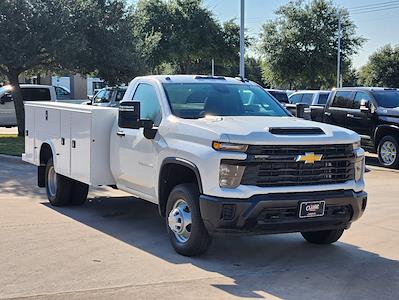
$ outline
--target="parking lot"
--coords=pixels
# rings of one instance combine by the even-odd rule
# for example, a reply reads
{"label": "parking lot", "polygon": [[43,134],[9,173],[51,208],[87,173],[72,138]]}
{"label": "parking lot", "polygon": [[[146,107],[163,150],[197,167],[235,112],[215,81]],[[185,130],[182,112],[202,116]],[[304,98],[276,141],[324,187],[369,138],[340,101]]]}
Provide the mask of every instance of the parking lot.
{"label": "parking lot", "polygon": [[[369,202],[365,215],[335,245],[319,246],[306,243],[299,234],[291,234],[270,236],[232,237],[215,240],[209,252],[202,257],[188,258],[177,255],[169,243],[162,220],[159,216],[155,205],[130,197],[124,193],[106,188],[91,191],[88,202],[83,207],[57,208],[49,206],[43,190],[35,187],[36,175],[34,166],[6,158],[0,158],[0,298],[15,298],[24,297],[60,299],[66,298],[103,299],[117,298],[202,299],[218,299],[240,297],[248,298],[285,299],[399,299],[399,172],[372,166],[366,176]],[[375,158],[368,158],[368,164],[376,165]]]}

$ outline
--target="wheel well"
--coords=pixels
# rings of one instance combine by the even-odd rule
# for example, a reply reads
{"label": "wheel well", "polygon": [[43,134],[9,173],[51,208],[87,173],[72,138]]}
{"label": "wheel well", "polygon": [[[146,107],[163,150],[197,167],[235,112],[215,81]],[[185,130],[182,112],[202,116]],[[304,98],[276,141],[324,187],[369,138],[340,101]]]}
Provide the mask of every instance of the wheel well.
{"label": "wheel well", "polygon": [[165,217],[166,213],[166,204],[170,193],[174,187],[180,184],[187,183],[193,183],[197,184],[200,191],[202,189],[200,180],[198,170],[193,167],[177,163],[168,163],[163,165],[160,173],[159,180],[159,211],[161,216]]}
{"label": "wheel well", "polygon": [[38,183],[37,183],[39,187],[45,187],[45,173],[46,165],[49,159],[52,158],[52,150],[49,144],[45,143],[41,145],[39,160],[40,158],[40,164],[38,167]]}
{"label": "wheel well", "polygon": [[43,166],[43,165],[45,166],[50,158],[52,158],[52,150],[49,144],[45,143],[43,144],[42,144],[40,152],[40,165]]}
{"label": "wheel well", "polygon": [[395,137],[398,141],[399,143],[399,128],[393,127],[383,127],[379,129],[377,129],[375,136],[375,147],[377,150],[380,140],[385,136],[390,135]]}

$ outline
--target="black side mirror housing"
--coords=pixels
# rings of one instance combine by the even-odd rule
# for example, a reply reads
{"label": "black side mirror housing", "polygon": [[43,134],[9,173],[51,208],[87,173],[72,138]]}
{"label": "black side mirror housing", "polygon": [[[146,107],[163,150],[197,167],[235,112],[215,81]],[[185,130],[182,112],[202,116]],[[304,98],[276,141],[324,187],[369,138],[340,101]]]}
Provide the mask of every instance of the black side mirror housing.
{"label": "black side mirror housing", "polygon": [[134,101],[122,101],[119,106],[119,113],[118,124],[120,128],[138,129],[143,128],[143,134],[145,138],[150,139],[154,139],[158,130],[154,128],[154,124],[152,120],[143,119],[145,120],[140,119],[140,102]]}
{"label": "black side mirror housing", "polygon": [[139,129],[141,127],[140,118],[140,102],[130,101],[125,101],[120,103],[119,109],[118,126],[121,128]]}

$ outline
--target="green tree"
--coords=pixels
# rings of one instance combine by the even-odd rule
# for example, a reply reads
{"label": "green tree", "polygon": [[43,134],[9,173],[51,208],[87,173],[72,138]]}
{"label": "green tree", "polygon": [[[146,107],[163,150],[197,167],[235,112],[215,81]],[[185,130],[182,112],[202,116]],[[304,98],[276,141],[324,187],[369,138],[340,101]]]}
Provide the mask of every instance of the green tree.
{"label": "green tree", "polygon": [[18,79],[21,73],[34,70],[54,70],[78,72],[84,74],[96,72],[106,80],[113,81],[125,78],[127,74],[134,73],[134,44],[131,23],[131,16],[125,8],[125,2],[121,0],[80,0],[76,1],[62,0],[1,0],[0,5],[0,27],[2,31],[0,39],[0,73],[4,74],[14,87],[14,101],[18,125],[18,134],[23,137],[25,124],[24,115],[24,107]]}
{"label": "green tree", "polygon": [[370,56],[367,64],[361,68],[360,73],[360,84],[367,86],[392,87],[399,87],[399,46],[394,47],[390,45],[387,45],[382,48],[378,50]]}
{"label": "green tree", "polygon": [[338,13],[341,17],[342,31],[342,44],[341,51],[343,61],[348,62],[350,58],[359,48],[365,40],[356,34],[356,27],[349,17],[348,12],[335,6],[331,0],[313,0],[309,3],[300,0],[292,1],[276,10],[277,18],[263,25],[259,50],[265,61],[263,72],[265,80],[275,86],[283,86],[289,88],[311,88],[330,87],[334,85],[335,80],[338,43]]}
{"label": "green tree", "polygon": [[167,70],[177,73],[204,73],[209,74],[211,70],[211,59],[215,59],[218,72],[227,67],[235,61],[237,64],[239,49],[239,27],[233,19],[222,25],[217,21],[211,11],[203,6],[202,0],[172,0],[168,1],[158,0],[142,0],[137,3],[134,15],[134,35],[140,50],[142,60],[148,66],[147,73],[161,73]]}

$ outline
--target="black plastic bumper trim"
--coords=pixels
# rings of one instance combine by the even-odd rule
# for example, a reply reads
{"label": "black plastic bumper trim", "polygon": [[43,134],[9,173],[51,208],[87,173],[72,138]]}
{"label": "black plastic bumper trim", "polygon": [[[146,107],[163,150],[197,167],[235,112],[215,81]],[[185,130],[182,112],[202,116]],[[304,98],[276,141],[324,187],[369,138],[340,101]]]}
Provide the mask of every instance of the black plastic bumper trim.
{"label": "black plastic bumper trim", "polygon": [[[337,191],[331,191],[304,193],[282,193],[276,194],[258,195],[245,199],[235,199],[225,198],[203,195],[200,196],[200,209],[202,218],[207,229],[211,233],[268,234],[308,231],[314,231],[341,228],[349,228],[352,222],[361,217],[365,209],[367,201],[367,193],[363,191],[361,192],[356,192],[349,190],[339,190]],[[340,217],[333,217],[329,216],[301,219],[297,216],[288,220],[274,222],[269,224],[263,222],[259,222],[259,217],[262,212],[275,209],[294,208],[299,207],[299,203],[305,201],[321,201],[325,201],[327,207],[351,207],[351,212],[350,216]],[[235,208],[235,214],[233,218],[229,220],[223,218],[223,206],[232,204]]]}

